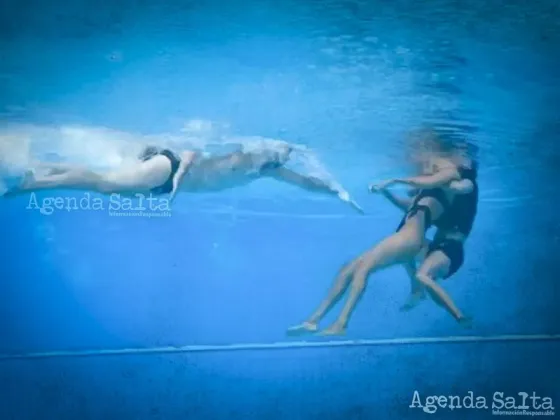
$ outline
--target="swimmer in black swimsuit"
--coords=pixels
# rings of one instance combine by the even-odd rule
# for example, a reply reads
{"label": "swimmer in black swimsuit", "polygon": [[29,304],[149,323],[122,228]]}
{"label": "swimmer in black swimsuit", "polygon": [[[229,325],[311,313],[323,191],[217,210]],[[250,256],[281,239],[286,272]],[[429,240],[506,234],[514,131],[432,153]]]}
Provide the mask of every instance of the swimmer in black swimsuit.
{"label": "swimmer in black swimsuit", "polygon": [[424,291],[427,290],[437,304],[443,307],[464,327],[471,328],[471,319],[463,314],[443,288],[436,283],[438,279],[447,279],[457,272],[464,263],[464,244],[472,229],[477,212],[478,200],[477,167],[476,162],[470,162],[467,166],[459,166],[459,172],[462,180],[456,183],[455,190],[461,192],[455,196],[451,208],[441,221],[434,239],[428,246],[426,257],[417,271],[410,262],[406,267],[411,279],[411,295],[407,303],[403,306],[402,310],[409,310],[416,306],[425,296]]}
{"label": "swimmer in black swimsuit", "polygon": [[39,190],[60,189],[89,190],[103,194],[124,194],[149,193],[157,195],[169,193],[171,201],[175,196],[182,179],[189,169],[195,157],[195,153],[191,151],[185,151],[177,155],[169,150],[150,146],[145,148],[139,157],[138,163],[105,173],[97,172],[82,167],[63,164],[38,164],[39,175],[28,173],[24,178],[20,185],[8,191],[3,197],[8,197]]}
{"label": "swimmer in black swimsuit", "polygon": [[443,215],[447,212],[455,194],[451,189],[443,188],[453,181],[457,181],[461,178],[458,169],[451,159],[441,159],[433,160],[437,170],[432,174],[403,179],[393,179],[377,185],[370,186],[370,191],[381,193],[389,186],[395,184],[404,184],[422,190],[407,212],[402,224],[396,232],[343,267],[340,271],[328,295],[308,320],[287,330],[289,335],[296,335],[316,332],[318,328],[318,323],[342,296],[345,291],[350,288],[349,297],[338,318],[331,326],[322,332],[323,335],[337,335],[344,334],[350,318],[359,300],[365,289],[367,278],[374,272],[387,267],[398,264],[403,264],[415,258],[421,250],[425,242],[425,232],[433,225],[437,225]]}
{"label": "swimmer in black swimsuit", "polygon": [[178,155],[169,150],[151,146],[146,147],[140,155],[138,164],[105,174],[93,172],[84,168],[61,165],[41,165],[47,169],[47,173],[39,177],[31,176],[26,177],[21,185],[7,192],[4,196],[7,197],[38,190],[65,188],[69,189],[88,190],[108,194],[118,193],[123,194],[149,193],[154,195],[169,194],[171,201],[178,192],[214,192],[245,185],[262,178],[273,178],[309,191],[331,195],[350,205],[356,211],[363,214],[361,207],[351,199],[347,191],[315,177],[302,175],[285,167],[293,148],[288,145],[274,147],[266,147],[250,152],[239,151],[222,156],[204,156],[193,151],[186,151]]}

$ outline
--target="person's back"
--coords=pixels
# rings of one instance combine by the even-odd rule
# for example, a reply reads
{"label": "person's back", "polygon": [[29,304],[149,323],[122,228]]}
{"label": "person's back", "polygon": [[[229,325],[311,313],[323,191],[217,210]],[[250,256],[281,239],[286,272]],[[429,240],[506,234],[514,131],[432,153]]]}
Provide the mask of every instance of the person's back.
{"label": "person's back", "polygon": [[240,151],[218,156],[197,156],[183,181],[182,189],[192,192],[203,192],[218,191],[240,186],[246,185],[263,176],[264,171],[277,169],[283,166],[289,159],[292,149],[288,144],[274,147],[265,147],[252,151]]}
{"label": "person's back", "polygon": [[198,156],[194,161],[189,171],[184,177],[181,189],[191,192],[214,192],[248,184],[261,176],[251,155],[243,152],[236,152],[221,156]]}

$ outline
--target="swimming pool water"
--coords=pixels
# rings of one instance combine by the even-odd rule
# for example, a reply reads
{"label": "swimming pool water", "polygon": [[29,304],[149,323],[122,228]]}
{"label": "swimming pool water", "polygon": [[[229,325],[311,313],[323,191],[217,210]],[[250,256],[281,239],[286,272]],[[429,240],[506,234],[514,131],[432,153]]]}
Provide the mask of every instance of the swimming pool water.
{"label": "swimming pool water", "polygon": [[[169,2],[158,6],[124,1],[110,5],[52,2],[27,8],[7,2],[2,4],[0,98],[0,168],[8,185],[30,159],[66,159],[100,166],[113,164],[147,137],[176,146],[196,145],[223,151],[230,142],[250,143],[264,139],[296,142],[310,150],[306,170],[322,172],[342,184],[365,209],[367,216],[356,215],[343,204],[267,180],[224,193],[180,196],[170,217],[116,217],[105,211],[59,209],[45,216],[24,197],[0,203],[1,218],[4,222],[0,276],[0,354],[10,356],[41,352],[287,342],[285,328],[303,319],[319,303],[341,265],[393,231],[401,216],[382,198],[366,194],[367,183],[408,172],[403,160],[404,134],[427,121],[454,138],[465,137],[479,150],[481,201],[464,268],[444,285],[476,322],[473,331],[463,331],[439,308],[427,301],[408,314],[398,311],[408,293],[408,280],[400,266],[373,275],[344,340],[369,340],[426,337],[559,334],[557,263],[560,247],[560,230],[555,207],[558,184],[560,102],[558,5],[541,1],[532,4],[427,2],[330,2]],[[429,414],[409,407],[415,390],[424,395],[455,395],[532,392],[560,401],[558,341],[462,343],[275,349],[166,354],[0,360],[0,418],[28,419],[103,418],[420,418]],[[492,410],[439,410],[436,415],[446,418],[486,418]],[[56,192],[60,197],[83,197],[74,193]]]}

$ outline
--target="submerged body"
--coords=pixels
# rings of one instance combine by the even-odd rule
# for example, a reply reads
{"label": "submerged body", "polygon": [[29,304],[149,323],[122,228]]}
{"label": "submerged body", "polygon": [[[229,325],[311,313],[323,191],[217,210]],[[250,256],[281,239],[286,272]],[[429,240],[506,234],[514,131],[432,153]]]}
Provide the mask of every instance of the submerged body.
{"label": "submerged body", "polygon": [[375,272],[396,264],[407,264],[418,256],[424,247],[426,231],[432,226],[444,221],[456,194],[461,192],[450,188],[450,184],[461,179],[457,166],[452,160],[439,159],[432,174],[405,179],[391,180],[369,188],[374,192],[385,193],[388,186],[399,182],[419,189],[419,193],[412,202],[398,204],[405,212],[405,216],[396,231],[373,247],[342,267],[326,297],[307,321],[288,329],[288,334],[295,335],[317,332],[320,321],[344,294],[348,290],[348,298],[338,318],[330,327],[322,332],[326,335],[338,335],[344,333],[351,317],[365,289],[369,276]]}
{"label": "submerged body", "polygon": [[[180,186],[180,190],[186,192],[215,192],[246,185],[261,177],[260,173],[254,171],[249,158],[239,157],[238,163],[234,162],[232,156],[227,155],[218,157],[208,158],[199,157],[195,159],[193,163]],[[248,162],[241,162],[247,159]]]}
{"label": "submerged body", "polygon": [[284,166],[290,158],[293,149],[287,145],[283,147],[271,148],[263,148],[254,152],[236,152],[221,156],[203,156],[192,151],[185,151],[178,153],[150,146],[145,149],[135,164],[104,173],[92,171],[87,168],[67,165],[45,164],[38,165],[45,172],[39,175],[29,173],[19,186],[8,191],[4,196],[8,197],[35,191],[53,189],[69,189],[90,191],[106,194],[169,194],[172,201],[178,192],[215,192],[246,185],[260,178],[269,177],[291,184],[310,191],[332,195],[349,204],[358,212],[363,213],[362,209],[351,199],[348,193],[318,178],[302,175],[290,170]]}
{"label": "submerged body", "polygon": [[291,148],[286,147],[280,150],[272,149],[264,149],[257,152],[235,152],[220,156],[208,156],[196,155],[180,186],[181,191],[190,192],[215,192],[246,185],[266,176],[271,176],[290,159]]}
{"label": "submerged body", "polygon": [[433,299],[437,303],[449,312],[463,326],[470,327],[471,319],[465,316],[446,292],[437,282],[452,277],[462,266],[465,259],[464,245],[472,230],[478,209],[478,188],[476,168],[461,168],[462,179],[461,184],[462,193],[455,198],[452,208],[435,235],[434,239],[427,247],[427,253],[418,270],[411,261],[405,267],[411,279],[411,294],[409,300],[401,309],[410,310],[423,300],[427,291]]}

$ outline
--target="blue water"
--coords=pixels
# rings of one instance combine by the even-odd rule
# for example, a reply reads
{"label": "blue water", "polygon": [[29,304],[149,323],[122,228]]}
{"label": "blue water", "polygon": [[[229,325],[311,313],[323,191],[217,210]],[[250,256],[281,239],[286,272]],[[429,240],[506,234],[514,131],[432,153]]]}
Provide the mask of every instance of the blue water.
{"label": "blue water", "polygon": [[[560,155],[560,11],[556,2],[471,4],[432,0],[427,2],[255,1],[233,2],[168,2],[161,5],[127,1],[104,5],[92,2],[0,3],[0,166],[3,184],[10,185],[34,159],[63,160],[104,167],[120,163],[144,141],[223,152],[234,142],[287,141],[300,144],[308,156],[299,166],[342,184],[368,213],[359,217],[341,203],[268,180],[221,193],[180,195],[170,217],[114,217],[107,211],[57,209],[48,216],[29,206],[29,196],[0,202],[2,230],[0,277],[0,354],[12,356],[40,352],[286,342],[285,329],[308,315],[324,296],[340,266],[393,231],[401,216],[383,198],[366,194],[367,183],[410,172],[403,155],[405,133],[428,121],[452,139],[467,138],[479,154],[481,201],[464,268],[444,286],[475,322],[473,331],[462,331],[451,318],[429,300],[410,313],[398,312],[409,291],[405,272],[399,266],[373,275],[344,340],[429,337],[560,334],[558,267],[560,232],[556,209]],[[212,352],[0,360],[0,419],[132,419],[421,418],[429,414],[410,406],[415,390],[423,396],[480,395],[491,401],[494,391],[516,396],[521,391],[553,398],[558,413],[560,402],[558,341],[528,341],[302,348]],[[434,416],[442,418],[491,418],[491,409],[441,409]],[[62,199],[84,196],[58,190]]]}

